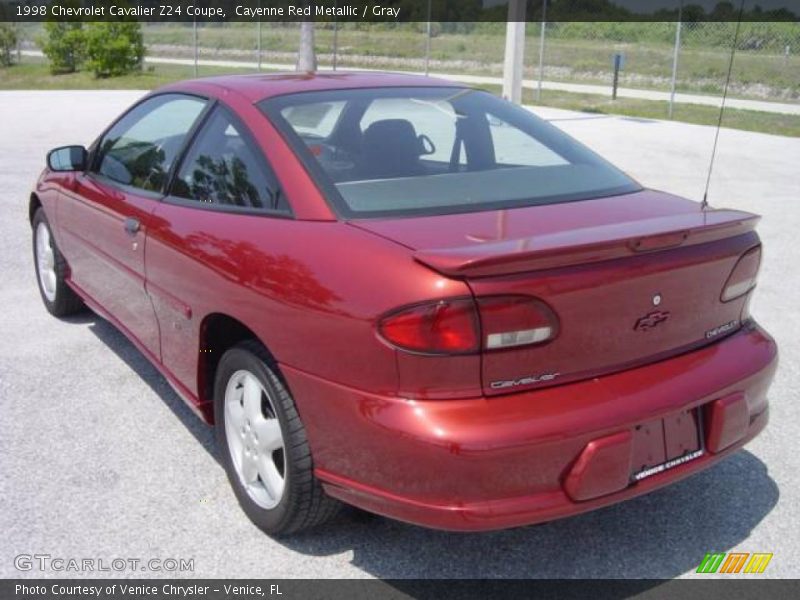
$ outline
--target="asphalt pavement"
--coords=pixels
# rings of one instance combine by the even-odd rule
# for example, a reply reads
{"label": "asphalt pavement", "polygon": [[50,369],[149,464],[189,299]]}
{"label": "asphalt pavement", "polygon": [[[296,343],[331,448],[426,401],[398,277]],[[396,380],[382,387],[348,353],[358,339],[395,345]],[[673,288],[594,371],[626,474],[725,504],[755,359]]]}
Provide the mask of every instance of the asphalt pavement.
{"label": "asphalt pavement", "polygon": [[[770,552],[775,554],[763,577],[800,577],[800,455],[798,451],[800,342],[800,139],[723,129],[709,196],[711,204],[754,211],[765,216],[759,228],[766,250],[753,313],[778,340],[782,360],[771,394],[771,421],[766,431],[747,448],[713,468],[673,486],[626,503],[548,524],[486,534],[460,534],[432,531],[351,510],[325,527],[287,539],[273,540],[252,525],[238,507],[218,460],[211,430],[194,417],[145,358],[110,324],[91,314],[61,321],[50,317],[42,305],[35,284],[27,210],[28,196],[49,147],[88,142],[142,92],[0,92],[0,410],[0,576],[84,576],[92,573],[17,571],[13,560],[20,554],[41,554],[70,559],[194,559],[194,572],[99,572],[101,576],[292,577],[608,577],[665,578],[691,576],[706,552]],[[698,199],[702,198],[715,130],[709,127],[543,109],[539,112],[647,185]]]}

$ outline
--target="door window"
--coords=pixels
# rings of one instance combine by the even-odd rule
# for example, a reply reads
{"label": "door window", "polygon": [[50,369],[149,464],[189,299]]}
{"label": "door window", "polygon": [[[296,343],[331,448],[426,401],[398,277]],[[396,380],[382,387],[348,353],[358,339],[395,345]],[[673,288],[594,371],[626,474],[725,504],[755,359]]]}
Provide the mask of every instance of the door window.
{"label": "door window", "polygon": [[288,212],[288,208],[277,192],[277,184],[261,153],[254,145],[244,131],[244,127],[235,120],[226,108],[218,107],[214,112],[193,143],[180,167],[172,191],[174,196],[202,203],[224,207]]}
{"label": "door window", "polygon": [[189,131],[206,105],[206,100],[179,94],[167,94],[155,97],[136,106],[114,125],[101,141],[95,162],[97,173],[117,183],[146,191],[159,192],[163,190],[173,164]]}

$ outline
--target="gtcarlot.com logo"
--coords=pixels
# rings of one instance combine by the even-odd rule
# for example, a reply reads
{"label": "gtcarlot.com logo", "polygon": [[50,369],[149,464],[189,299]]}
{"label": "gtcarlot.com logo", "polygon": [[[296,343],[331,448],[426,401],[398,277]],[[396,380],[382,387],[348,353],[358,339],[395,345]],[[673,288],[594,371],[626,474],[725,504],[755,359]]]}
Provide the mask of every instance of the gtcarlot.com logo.
{"label": "gtcarlot.com logo", "polygon": [[760,574],[764,572],[773,556],[771,553],[706,553],[703,559],[697,569],[696,573],[712,574],[710,573],[733,574],[743,573],[746,574]]}
{"label": "gtcarlot.com logo", "polygon": [[53,556],[49,554],[19,554],[14,559],[14,566],[18,571],[69,572],[122,572],[127,571],[140,572],[144,571],[161,572],[194,572],[194,559],[176,558],[150,558],[146,559],[130,557],[117,557],[109,559],[99,558],[82,558]]}

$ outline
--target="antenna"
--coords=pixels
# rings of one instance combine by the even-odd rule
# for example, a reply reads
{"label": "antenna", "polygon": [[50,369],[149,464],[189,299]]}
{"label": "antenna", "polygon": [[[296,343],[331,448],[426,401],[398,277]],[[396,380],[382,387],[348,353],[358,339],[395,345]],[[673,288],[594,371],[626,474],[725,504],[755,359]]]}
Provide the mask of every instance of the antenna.
{"label": "antenna", "polygon": [[715,160],[719,136],[722,123],[729,84],[731,78],[736,48],[738,44],[738,40],[743,14],[745,0],[741,0],[731,53],[726,80],[724,85],[723,94],[719,117],[715,135],[711,158],[702,202],[701,209],[704,210],[708,207],[708,194],[710,182]]}

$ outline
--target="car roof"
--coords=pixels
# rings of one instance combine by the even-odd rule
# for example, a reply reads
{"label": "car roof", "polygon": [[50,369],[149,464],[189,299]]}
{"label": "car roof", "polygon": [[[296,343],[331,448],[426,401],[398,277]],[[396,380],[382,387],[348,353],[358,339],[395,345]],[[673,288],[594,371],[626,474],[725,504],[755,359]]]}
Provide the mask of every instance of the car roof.
{"label": "car roof", "polygon": [[448,80],[415,74],[365,71],[337,71],[309,73],[290,72],[258,74],[216,76],[186,81],[167,86],[161,91],[191,91],[203,87],[210,86],[236,92],[253,102],[276,96],[302,92],[345,89],[391,87],[466,87]]}

